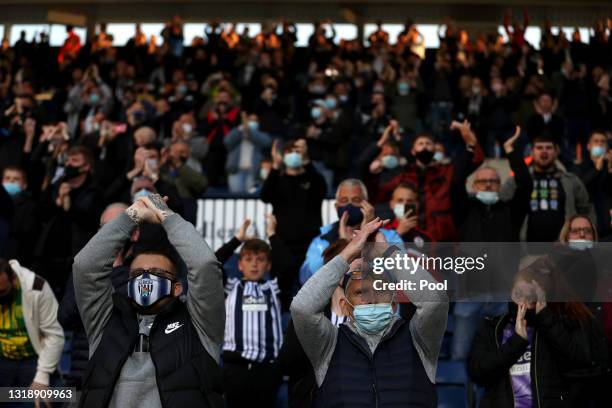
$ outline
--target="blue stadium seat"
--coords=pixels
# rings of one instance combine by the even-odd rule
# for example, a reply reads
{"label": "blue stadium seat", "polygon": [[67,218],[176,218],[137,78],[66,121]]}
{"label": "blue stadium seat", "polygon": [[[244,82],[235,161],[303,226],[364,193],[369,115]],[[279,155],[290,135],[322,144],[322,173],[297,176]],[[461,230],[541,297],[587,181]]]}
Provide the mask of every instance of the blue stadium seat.
{"label": "blue stadium seat", "polygon": [[466,388],[462,386],[450,385],[442,385],[438,384],[437,389],[438,403],[437,408],[465,408],[469,407],[468,402],[468,398]]}
{"label": "blue stadium seat", "polygon": [[465,363],[460,361],[439,361],[437,370],[436,379],[438,399],[438,407],[451,408],[464,408],[471,407],[471,398],[469,390],[470,386]]}
{"label": "blue stadium seat", "polygon": [[439,361],[437,369],[436,383],[440,384],[459,385],[466,387],[469,382],[467,374],[466,367],[465,363],[460,361]]}

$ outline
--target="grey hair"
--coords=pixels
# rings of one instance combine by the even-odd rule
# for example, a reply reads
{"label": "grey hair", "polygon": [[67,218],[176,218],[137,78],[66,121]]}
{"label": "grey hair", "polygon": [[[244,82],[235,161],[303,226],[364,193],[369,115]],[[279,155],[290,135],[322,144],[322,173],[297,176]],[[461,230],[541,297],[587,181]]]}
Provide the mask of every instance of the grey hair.
{"label": "grey hair", "polygon": [[474,175],[475,175],[481,171],[484,170],[493,170],[497,176],[500,180],[501,182],[501,176],[498,170],[491,166],[487,165],[483,165],[474,171]]}
{"label": "grey hair", "polygon": [[368,201],[368,194],[367,189],[365,185],[361,180],[354,178],[350,178],[342,181],[337,187],[335,196],[336,200],[338,199],[339,195],[339,191],[344,187],[353,187],[358,186],[361,190],[364,200]]}
{"label": "grey hair", "polygon": [[102,224],[102,220],[104,216],[105,213],[110,210],[118,209],[125,210],[129,207],[127,204],[120,202],[116,202],[108,205],[101,214],[100,219],[100,224]]}

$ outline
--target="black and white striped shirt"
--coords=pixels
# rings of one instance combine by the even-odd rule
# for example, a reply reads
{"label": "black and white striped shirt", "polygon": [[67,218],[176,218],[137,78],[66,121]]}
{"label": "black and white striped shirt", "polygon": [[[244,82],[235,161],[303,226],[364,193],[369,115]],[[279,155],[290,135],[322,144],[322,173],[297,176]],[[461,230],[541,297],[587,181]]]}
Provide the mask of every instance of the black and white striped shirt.
{"label": "black and white striped shirt", "polygon": [[348,322],[349,318],[348,316],[341,316],[337,315],[332,309],[331,313],[330,320],[334,326],[338,327],[343,323]]}
{"label": "black and white striped shirt", "polygon": [[276,359],[283,342],[280,302],[278,298],[279,290],[276,279],[263,282],[247,281],[236,278],[229,278],[225,286],[226,298],[226,320],[223,350],[226,351],[239,353],[244,359],[256,362],[268,362]]}

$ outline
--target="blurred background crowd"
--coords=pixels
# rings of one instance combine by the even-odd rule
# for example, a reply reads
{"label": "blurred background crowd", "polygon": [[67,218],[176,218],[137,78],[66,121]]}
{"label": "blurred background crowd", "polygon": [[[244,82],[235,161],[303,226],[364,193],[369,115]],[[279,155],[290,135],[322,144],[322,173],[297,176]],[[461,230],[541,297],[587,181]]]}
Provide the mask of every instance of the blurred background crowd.
{"label": "blurred background crowd", "polygon": [[[256,36],[231,24],[213,21],[186,46],[182,17],[174,16],[157,36],[146,36],[139,25],[125,46],[115,46],[103,23],[95,36],[84,41],[69,25],[62,47],[51,47],[46,33],[26,41],[25,34],[11,46],[6,38],[0,49],[0,171],[0,255],[30,268],[47,280],[59,301],[63,296],[74,256],[100,228],[102,212],[112,203],[130,204],[139,197],[155,192],[167,197],[170,208],[195,223],[196,200],[211,197],[257,197],[273,206],[275,231],[296,258],[280,285],[284,312],[297,288],[323,264],[322,251],[345,233],[322,225],[321,204],[325,198],[335,198],[337,207],[349,212],[349,226],[379,215],[392,219],[390,230],[406,242],[451,241],[558,241],[578,247],[610,235],[612,203],[612,19],[597,20],[587,32],[576,29],[569,35],[547,23],[541,30],[540,44],[531,44],[525,35],[530,17],[526,13],[501,16],[505,33],[469,32],[447,18],[440,27],[438,48],[429,48],[417,25],[409,19],[400,33],[391,37],[380,22],[364,41],[339,39],[330,21],[315,22],[306,46],[297,46],[297,26],[289,21],[263,23]],[[458,341],[445,357],[466,360],[478,310],[456,311]],[[610,336],[612,311],[598,308]],[[511,204],[501,212],[491,211],[501,197]],[[475,172],[473,183],[467,177],[486,160],[489,164]],[[482,208],[472,209],[476,197]]]}

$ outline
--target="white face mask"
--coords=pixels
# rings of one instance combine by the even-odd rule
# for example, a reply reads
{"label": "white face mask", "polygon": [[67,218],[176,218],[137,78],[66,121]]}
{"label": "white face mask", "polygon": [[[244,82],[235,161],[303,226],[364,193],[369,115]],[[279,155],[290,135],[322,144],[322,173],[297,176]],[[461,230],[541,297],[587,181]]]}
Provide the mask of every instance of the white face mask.
{"label": "white face mask", "polygon": [[181,125],[182,127],[183,132],[187,134],[191,134],[191,133],[193,129],[192,125],[188,123],[184,123]]}
{"label": "white face mask", "polygon": [[403,217],[405,214],[405,205],[400,203],[399,203],[395,205],[393,209],[394,214],[398,219]]}
{"label": "white face mask", "polygon": [[578,239],[573,240],[569,239],[568,242],[569,247],[573,249],[580,250],[592,249],[594,244],[594,242],[590,240]]}
{"label": "white face mask", "polygon": [[476,198],[481,202],[486,205],[493,205],[499,201],[499,194],[498,192],[490,191],[480,191],[476,193]]}

